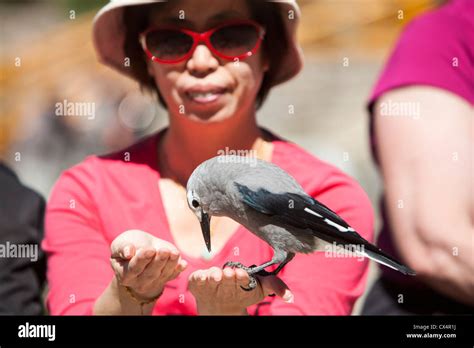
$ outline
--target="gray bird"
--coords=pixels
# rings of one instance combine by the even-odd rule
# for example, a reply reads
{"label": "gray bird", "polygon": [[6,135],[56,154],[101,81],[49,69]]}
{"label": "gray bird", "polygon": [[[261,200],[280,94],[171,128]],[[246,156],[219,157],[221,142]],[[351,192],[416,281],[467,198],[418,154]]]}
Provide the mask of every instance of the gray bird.
{"label": "gray bird", "polygon": [[[292,176],[275,164],[249,157],[233,156],[217,156],[202,163],[194,171],[187,182],[187,200],[190,208],[199,220],[207,249],[211,252],[210,227],[211,216],[225,216],[233,219],[270,245],[275,253],[271,260],[261,265],[248,267],[236,262],[227,262],[224,266],[237,267],[246,270],[250,276],[250,285],[243,290],[251,290],[258,284],[252,275],[276,275],[289,262],[293,259],[296,253],[311,253],[317,250],[323,250],[326,244],[341,245],[359,254],[407,275],[415,275],[415,272],[399,262],[363,238],[340,217],[330,209],[307,194]],[[276,264],[280,265],[272,272],[266,272],[265,268]]]}

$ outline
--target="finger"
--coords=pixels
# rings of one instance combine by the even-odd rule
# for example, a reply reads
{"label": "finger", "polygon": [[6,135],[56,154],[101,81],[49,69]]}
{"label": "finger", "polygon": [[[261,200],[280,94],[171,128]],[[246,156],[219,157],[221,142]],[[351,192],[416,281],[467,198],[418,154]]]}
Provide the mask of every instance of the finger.
{"label": "finger", "polygon": [[180,259],[180,260],[175,268],[175,269],[170,277],[170,280],[172,280],[174,279],[181,273],[185,270],[187,266],[187,262],[184,260]]}
{"label": "finger", "polygon": [[178,274],[182,272],[187,268],[188,264],[189,263],[185,260],[180,258],[177,264],[173,273],[174,274]]}
{"label": "finger", "polygon": [[178,252],[176,246],[166,241],[159,239],[154,239],[153,244],[156,250],[165,249]]}
{"label": "finger", "polygon": [[136,249],[134,245],[129,242],[125,241],[121,242],[122,241],[117,241],[112,244],[111,249],[111,257],[117,259],[130,260],[135,254],[136,253]]}
{"label": "finger", "polygon": [[189,275],[188,280],[188,282],[191,283],[197,284],[199,276],[200,270],[198,270],[193,272]]}
{"label": "finger", "polygon": [[223,278],[222,270],[220,268],[216,267],[211,267],[213,268],[209,269],[209,274],[208,281],[211,286],[215,287],[219,284],[220,284]]}
{"label": "finger", "polygon": [[140,276],[144,281],[152,281],[160,278],[168,260],[170,254],[168,249],[159,249],[156,253],[154,258],[146,268]]}
{"label": "finger", "polygon": [[235,270],[229,267],[225,267],[222,271],[222,281],[220,286],[226,288],[231,288],[235,287],[236,283],[236,274]]}
{"label": "finger", "polygon": [[267,276],[263,277],[257,276],[261,286],[264,296],[269,296],[267,295],[275,294],[283,299],[286,303],[294,303],[294,294],[290,290],[288,286],[278,277],[274,276]]}
{"label": "finger", "polygon": [[196,296],[196,294],[197,294],[203,290],[203,286],[206,282],[205,280],[206,278],[202,270],[197,270],[190,274],[188,278],[188,290]]}
{"label": "finger", "polygon": [[125,273],[124,275],[124,279],[129,280],[137,277],[144,271],[146,267],[153,259],[155,255],[155,250],[151,248],[143,248],[138,250],[136,254],[132,258],[126,267]]}
{"label": "finger", "polygon": [[241,269],[237,269],[235,270],[236,276],[236,286],[240,288],[240,286],[244,287],[248,287],[250,280],[250,278],[248,274],[245,270]]}
{"label": "finger", "polygon": [[186,260],[182,259],[180,259],[178,263],[177,270],[180,272],[184,271],[187,267],[188,263]]}
{"label": "finger", "polygon": [[119,258],[120,259],[111,258],[110,260],[112,268],[117,278],[121,284],[124,282],[122,282],[125,271],[125,266],[128,261],[125,261]]}
{"label": "finger", "polygon": [[206,282],[207,276],[205,271],[203,270],[199,270],[194,273],[194,281],[197,286],[202,286],[206,284]]}
{"label": "finger", "polygon": [[161,277],[164,279],[169,279],[175,270],[179,260],[180,260],[179,252],[176,250],[172,250],[168,252],[169,256],[167,261],[164,266],[161,273]]}

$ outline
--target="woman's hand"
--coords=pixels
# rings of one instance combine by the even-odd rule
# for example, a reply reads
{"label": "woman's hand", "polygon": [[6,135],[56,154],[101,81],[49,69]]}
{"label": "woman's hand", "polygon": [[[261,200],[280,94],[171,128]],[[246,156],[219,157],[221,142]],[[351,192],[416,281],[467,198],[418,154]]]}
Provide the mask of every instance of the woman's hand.
{"label": "woman's hand", "polygon": [[189,289],[196,299],[198,314],[203,315],[247,315],[247,307],[262,301],[268,295],[275,294],[287,302],[293,302],[294,296],[284,282],[276,276],[258,277],[258,285],[254,290],[248,291],[244,291],[240,286],[247,287],[249,283],[249,276],[246,271],[239,269],[234,269],[227,267],[223,269],[215,267],[205,270],[199,270],[192,273],[189,278]]}
{"label": "woman's hand", "polygon": [[119,235],[111,244],[111,264],[116,276],[118,284],[129,288],[134,296],[139,299],[145,301],[152,299],[161,294],[167,282],[174,279],[186,268],[187,264],[185,260],[181,259],[179,252],[175,246],[163,240],[157,238],[148,233],[138,230],[129,230]]}

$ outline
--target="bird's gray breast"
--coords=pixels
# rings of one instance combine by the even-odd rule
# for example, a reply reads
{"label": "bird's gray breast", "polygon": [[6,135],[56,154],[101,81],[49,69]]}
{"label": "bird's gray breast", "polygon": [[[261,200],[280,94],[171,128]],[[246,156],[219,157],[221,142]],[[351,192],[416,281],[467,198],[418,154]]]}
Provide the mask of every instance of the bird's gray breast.
{"label": "bird's gray breast", "polygon": [[221,216],[227,216],[238,222],[274,248],[297,253],[309,253],[322,247],[322,241],[314,237],[311,231],[296,228],[285,224],[277,219],[278,217],[262,213],[245,204],[240,193],[235,184],[240,184],[255,192],[262,188],[272,193],[283,193],[288,192],[303,195],[307,195],[293,177],[274,164],[258,160],[255,165],[244,163],[221,163],[215,159],[204,165],[201,176],[206,179],[206,194],[200,195],[209,199],[210,215]]}

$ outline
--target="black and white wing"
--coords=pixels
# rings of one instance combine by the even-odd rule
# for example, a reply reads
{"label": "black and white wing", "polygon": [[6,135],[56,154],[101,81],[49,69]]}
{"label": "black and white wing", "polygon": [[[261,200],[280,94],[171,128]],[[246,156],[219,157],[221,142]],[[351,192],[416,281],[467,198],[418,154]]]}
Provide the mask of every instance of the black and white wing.
{"label": "black and white wing", "polygon": [[279,222],[284,225],[292,226],[296,228],[310,231],[314,236],[330,243],[336,242],[337,244],[357,246],[363,246],[359,249],[354,247],[355,251],[379,263],[408,275],[415,275],[415,272],[385,253],[380,249],[373,245],[362,237],[339,216],[328,207],[309,196],[295,193],[273,193],[261,187],[257,190],[253,190],[242,184],[236,182],[235,184],[242,197],[243,202],[249,207],[259,212],[270,216],[274,219],[276,224]]}

